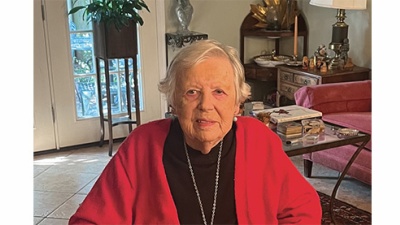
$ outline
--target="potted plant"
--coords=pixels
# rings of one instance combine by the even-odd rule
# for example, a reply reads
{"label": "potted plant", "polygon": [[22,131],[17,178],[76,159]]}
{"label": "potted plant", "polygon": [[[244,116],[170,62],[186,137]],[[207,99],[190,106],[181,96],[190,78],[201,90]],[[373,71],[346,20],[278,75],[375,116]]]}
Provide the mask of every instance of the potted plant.
{"label": "potted plant", "polygon": [[[131,57],[137,54],[137,24],[143,25],[144,22],[138,11],[145,9],[149,12],[150,11],[144,0],[93,0],[86,4],[75,6],[69,11],[68,15],[77,13],[79,11],[84,10],[81,18],[85,21],[93,23],[94,43],[94,53],[96,57],[107,58],[124,58]],[[74,5],[80,0],[75,0],[73,4]]]}
{"label": "potted plant", "polygon": [[[140,125],[140,119],[139,92],[137,74],[137,56],[138,52],[137,33],[137,24],[144,25],[143,18],[139,15],[139,11],[146,9],[149,13],[150,11],[144,0],[74,0],[73,7],[68,13],[69,16],[83,10],[82,17],[83,21],[92,22],[93,28],[93,41],[94,53],[96,60],[98,91],[99,95],[102,92],[100,88],[100,58],[104,61],[107,102],[107,119],[104,118],[102,99],[98,99],[101,129],[101,135],[100,146],[102,146],[104,139],[104,121],[108,121],[109,137],[109,155],[112,155],[113,136],[112,127],[119,124],[129,124],[129,133],[132,129],[131,124]],[[109,66],[109,59],[124,59],[125,63],[125,72],[127,112],[128,118],[123,117],[113,122],[111,106],[111,102]],[[136,120],[132,121],[131,112],[130,88],[128,65],[128,58],[132,58],[134,62],[133,65],[134,97],[136,113]]]}

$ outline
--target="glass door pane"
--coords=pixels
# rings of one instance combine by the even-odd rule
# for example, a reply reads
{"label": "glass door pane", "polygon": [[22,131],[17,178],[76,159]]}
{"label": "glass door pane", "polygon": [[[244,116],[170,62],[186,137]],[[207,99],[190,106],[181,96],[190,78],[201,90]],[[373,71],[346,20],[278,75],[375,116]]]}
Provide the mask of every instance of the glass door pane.
{"label": "glass door pane", "polygon": [[[81,11],[69,16],[70,43],[71,47],[72,63],[74,73],[76,113],[77,119],[91,118],[99,116],[97,90],[95,60],[93,46],[93,37],[92,24],[82,20],[83,9]],[[110,81],[110,96],[112,104],[112,114],[115,115],[127,112],[125,73],[124,59],[113,59],[109,61]],[[101,89],[101,98],[103,102],[103,112],[107,113],[106,93],[105,86],[104,61],[100,59]],[[131,90],[132,112],[135,112],[135,108],[133,88],[133,59],[128,59],[129,67]],[[89,0],[78,0],[73,6],[72,3],[75,0],[67,0],[68,4],[68,11],[74,6],[86,4]],[[142,88],[139,87],[139,95],[141,110],[143,109],[142,94]],[[140,60],[137,61],[138,67],[139,86],[141,85]],[[138,55],[138,59],[141,57]]]}

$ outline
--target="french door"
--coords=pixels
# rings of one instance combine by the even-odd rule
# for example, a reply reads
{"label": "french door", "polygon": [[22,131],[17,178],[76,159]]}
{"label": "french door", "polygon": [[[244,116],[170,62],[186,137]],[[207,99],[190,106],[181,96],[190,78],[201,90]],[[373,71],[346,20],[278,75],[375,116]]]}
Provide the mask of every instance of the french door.
{"label": "french door", "polygon": [[[87,104],[77,105],[76,84],[74,74],[74,65],[71,54],[70,30],[67,13],[67,4],[65,0],[34,0],[34,151],[54,149],[99,141],[100,135],[100,123],[98,117],[92,117],[82,118],[82,108],[78,109],[76,107],[86,107]],[[165,72],[165,49],[158,46],[164,46],[164,30],[160,30],[158,23],[164,24],[163,17],[156,17],[157,12],[164,12],[164,1],[148,0],[146,2],[152,12],[143,12],[142,16],[145,22],[144,26],[139,27],[139,31],[141,66],[141,95],[143,102],[141,113],[142,123],[161,118],[163,114],[164,102],[158,93],[157,84]],[[128,133],[128,129],[124,124],[113,128],[113,138],[125,137]],[[106,130],[106,139],[108,139],[108,134]]]}

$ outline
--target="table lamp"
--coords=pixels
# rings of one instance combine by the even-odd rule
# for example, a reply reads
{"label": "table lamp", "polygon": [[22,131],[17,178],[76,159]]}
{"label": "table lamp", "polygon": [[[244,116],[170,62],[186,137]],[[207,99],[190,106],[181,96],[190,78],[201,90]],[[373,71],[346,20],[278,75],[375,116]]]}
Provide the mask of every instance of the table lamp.
{"label": "table lamp", "polygon": [[328,47],[336,53],[334,57],[329,65],[329,69],[333,69],[337,68],[339,64],[341,59],[343,59],[345,64],[347,61],[349,48],[348,29],[348,25],[344,21],[346,17],[345,10],[362,10],[366,9],[367,1],[365,0],[310,0],[310,4],[316,6],[328,8],[332,8],[337,9],[337,16],[336,14],[337,22],[332,25],[332,40]]}

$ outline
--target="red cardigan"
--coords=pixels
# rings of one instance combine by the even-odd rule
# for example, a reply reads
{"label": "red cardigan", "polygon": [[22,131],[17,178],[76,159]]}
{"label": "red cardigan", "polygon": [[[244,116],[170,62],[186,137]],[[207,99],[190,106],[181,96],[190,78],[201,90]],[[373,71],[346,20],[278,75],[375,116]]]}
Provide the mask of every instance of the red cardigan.
{"label": "red cardigan", "polygon": [[[69,224],[179,224],[177,212],[168,184],[162,161],[164,143],[171,123],[171,119],[163,119],[144,124],[138,127],[128,136],[104,170],[90,192],[75,213],[69,220]],[[262,123],[252,117],[238,117],[236,135],[235,199],[238,220],[239,224],[321,224],[322,211],[319,198],[315,190],[304,178],[284,152],[279,137]]]}

